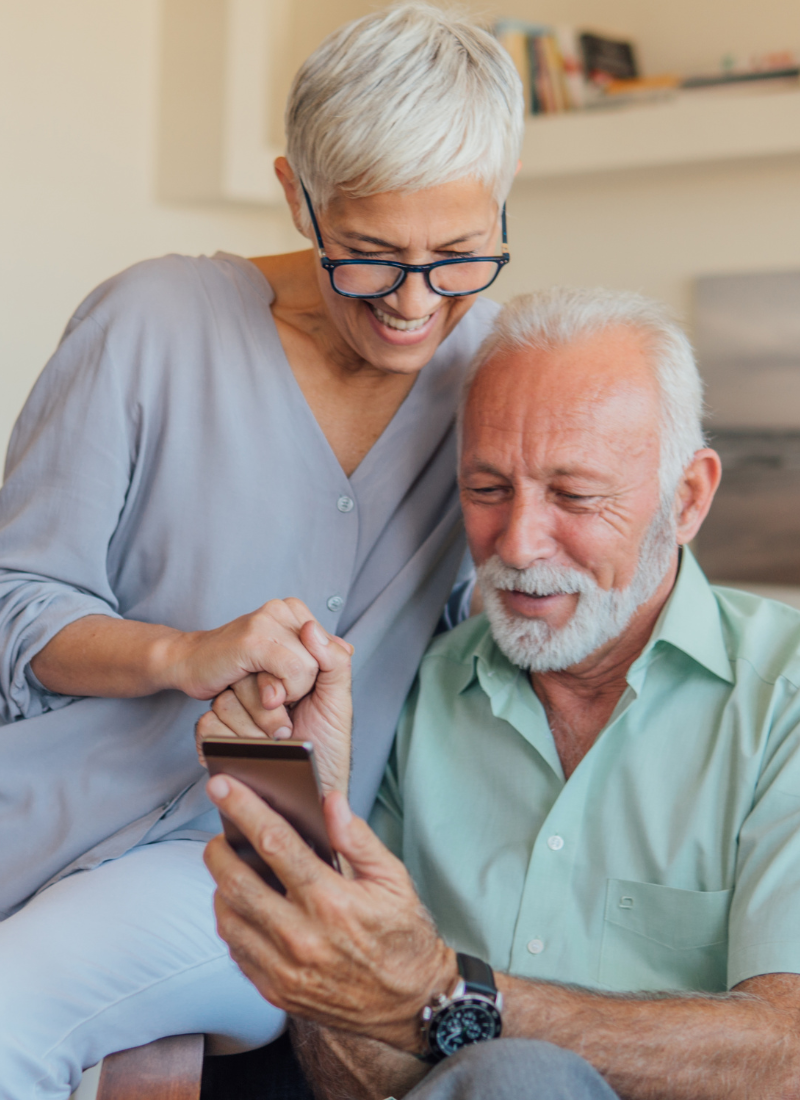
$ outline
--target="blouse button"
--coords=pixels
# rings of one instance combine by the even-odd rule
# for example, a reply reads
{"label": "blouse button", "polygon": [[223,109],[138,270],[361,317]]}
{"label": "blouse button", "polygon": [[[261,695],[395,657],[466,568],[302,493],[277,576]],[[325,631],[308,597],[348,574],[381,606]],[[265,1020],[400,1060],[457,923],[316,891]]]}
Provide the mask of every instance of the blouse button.
{"label": "blouse button", "polygon": [[336,595],[331,597],[327,601],[327,607],[332,612],[338,612],[343,607],[344,601],[341,596]]}
{"label": "blouse button", "polygon": [[337,505],[339,511],[343,513],[348,513],[354,509],[354,502],[348,495],[343,495],[338,498]]}

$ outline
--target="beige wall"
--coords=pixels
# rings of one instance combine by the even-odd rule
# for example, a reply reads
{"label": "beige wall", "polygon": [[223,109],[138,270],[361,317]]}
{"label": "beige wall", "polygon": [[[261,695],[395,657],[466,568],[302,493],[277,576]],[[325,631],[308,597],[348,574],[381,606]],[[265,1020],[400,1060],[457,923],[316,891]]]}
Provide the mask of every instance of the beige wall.
{"label": "beige wall", "polygon": [[112,273],[144,257],[172,251],[195,253],[225,250],[251,255],[293,247],[296,236],[283,214],[257,208],[172,206],[159,202],[154,194],[157,105],[159,0],[0,0],[0,452],[4,451],[8,433],[29,388],[54,347],[72,310],[93,286]]}
{"label": "beige wall", "polygon": [[[0,0],[0,450],[4,445],[14,417],[76,303],[103,277],[140,258],[173,250],[195,253],[222,249],[249,254],[291,247],[297,239],[283,213],[254,207],[165,205],[154,194],[158,80],[159,2],[149,0]],[[705,272],[800,266],[800,157],[780,160],[619,174],[518,185],[510,203],[513,262],[497,287],[497,296],[553,282],[626,286],[657,295],[687,310],[693,276]],[[710,67],[727,50],[741,53],[800,44],[800,5],[790,0],[671,0],[510,0],[493,8],[511,15],[614,27],[637,34],[649,69]],[[365,0],[294,0],[285,76],[334,25],[374,7]]]}

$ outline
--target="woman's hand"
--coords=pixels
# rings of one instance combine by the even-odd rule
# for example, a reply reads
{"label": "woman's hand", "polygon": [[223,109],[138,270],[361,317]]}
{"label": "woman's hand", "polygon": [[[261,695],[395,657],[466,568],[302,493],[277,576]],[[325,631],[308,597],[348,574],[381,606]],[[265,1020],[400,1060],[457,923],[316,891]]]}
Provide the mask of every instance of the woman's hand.
{"label": "woman's hand", "polygon": [[301,627],[307,622],[314,622],[314,616],[300,599],[271,600],[257,610],[212,630],[180,633],[166,649],[164,657],[171,686],[196,699],[211,699],[249,675],[267,672],[272,676],[264,685],[270,683],[281,689],[289,703],[296,702],[310,691],[318,671],[317,664],[299,638]]}
{"label": "woman's hand", "polygon": [[264,673],[248,676],[217,696],[210,711],[201,717],[196,726],[196,740],[199,758],[203,761],[202,745],[204,738],[225,736],[306,740],[313,743],[322,786],[325,794],[336,789],[346,793],[349,776],[351,727],[352,723],[351,662],[353,647],[348,643],[328,633],[312,618],[301,626],[297,636],[318,670],[312,691],[296,702],[288,695],[285,684],[272,674]]}
{"label": "woman's hand", "polygon": [[272,600],[257,610],[212,630],[185,632],[167,626],[97,615],[87,616],[63,627],[31,661],[32,670],[47,690],[64,695],[127,698],[146,696],[174,688],[195,699],[208,700],[254,673],[270,672],[272,678],[262,682],[279,686],[289,704],[296,702],[311,690],[319,667],[298,636],[304,623],[315,621],[309,609],[298,599]]}

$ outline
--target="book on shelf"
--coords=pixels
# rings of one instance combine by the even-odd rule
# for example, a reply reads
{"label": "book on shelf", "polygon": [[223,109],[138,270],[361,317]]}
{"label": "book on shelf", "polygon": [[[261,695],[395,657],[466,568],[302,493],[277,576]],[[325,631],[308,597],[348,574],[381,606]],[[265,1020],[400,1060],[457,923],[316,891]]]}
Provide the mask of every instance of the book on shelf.
{"label": "book on shelf", "polygon": [[526,23],[518,20],[503,20],[495,25],[495,35],[512,58],[522,81],[527,110],[533,114],[552,114],[586,107],[603,95],[603,84],[624,77],[634,77],[638,75],[633,44],[576,29],[566,25],[550,26]]}
{"label": "book on shelf", "polygon": [[494,33],[511,57],[521,78],[527,111],[535,115],[547,115],[591,107],[618,106],[674,97],[681,90],[748,86],[800,79],[800,61],[795,53],[785,50],[741,61],[723,57],[720,73],[688,77],[672,73],[644,76],[640,73],[634,42],[566,25],[550,26],[515,20],[503,20],[494,25]]}

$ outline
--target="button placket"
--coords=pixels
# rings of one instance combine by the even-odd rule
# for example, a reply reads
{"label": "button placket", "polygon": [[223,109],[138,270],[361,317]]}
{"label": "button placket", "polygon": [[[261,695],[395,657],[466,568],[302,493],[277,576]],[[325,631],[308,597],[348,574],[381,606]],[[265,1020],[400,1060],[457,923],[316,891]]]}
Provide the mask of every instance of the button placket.
{"label": "button placket", "polygon": [[[333,590],[328,589],[328,594],[323,596],[327,611],[338,618],[347,601],[350,585],[352,581],[359,534],[358,515],[355,498],[341,488],[334,498],[336,510],[334,523],[335,539],[339,547],[340,553],[336,555],[334,561],[338,559],[339,568],[334,568],[328,576],[327,580]],[[336,630],[338,624],[327,622],[328,629]],[[345,559],[349,559],[348,567],[343,568]],[[348,550],[347,554],[341,553],[346,546]]]}
{"label": "button placket", "polygon": [[571,787],[563,787],[541,826],[532,851],[522,893],[511,955],[511,967],[521,974],[553,976],[563,964],[565,956],[569,954],[569,929],[564,923],[564,910],[569,907],[570,883],[578,845],[574,836],[564,837],[554,826],[573,820],[585,794],[586,774],[571,778]]}

